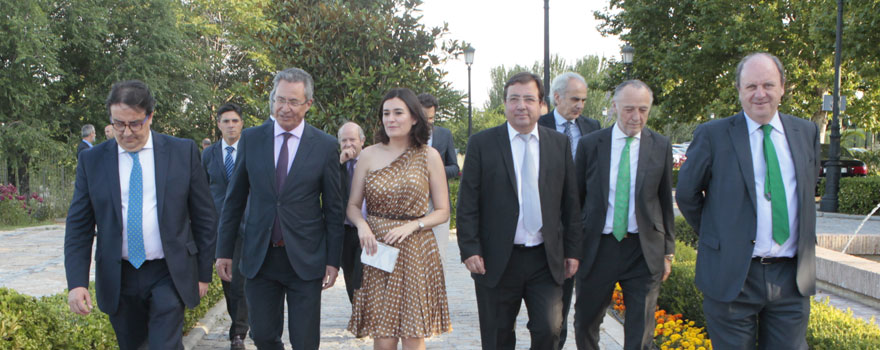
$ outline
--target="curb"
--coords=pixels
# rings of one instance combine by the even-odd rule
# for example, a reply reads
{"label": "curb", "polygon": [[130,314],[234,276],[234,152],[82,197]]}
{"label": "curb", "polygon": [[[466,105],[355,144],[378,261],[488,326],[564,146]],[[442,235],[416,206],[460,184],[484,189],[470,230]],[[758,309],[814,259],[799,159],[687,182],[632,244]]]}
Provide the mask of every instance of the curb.
{"label": "curb", "polygon": [[226,308],[225,297],[217,302],[193,327],[183,338],[184,350],[190,350],[195,348],[205,335],[207,335],[217,322],[217,321],[221,319],[226,312]]}
{"label": "curb", "polygon": [[[860,221],[865,219],[866,215],[856,215],[837,213],[817,211],[816,214],[817,217],[823,217],[833,219],[843,219],[856,220]],[[880,221],[880,216],[873,215],[869,219],[869,221]]]}

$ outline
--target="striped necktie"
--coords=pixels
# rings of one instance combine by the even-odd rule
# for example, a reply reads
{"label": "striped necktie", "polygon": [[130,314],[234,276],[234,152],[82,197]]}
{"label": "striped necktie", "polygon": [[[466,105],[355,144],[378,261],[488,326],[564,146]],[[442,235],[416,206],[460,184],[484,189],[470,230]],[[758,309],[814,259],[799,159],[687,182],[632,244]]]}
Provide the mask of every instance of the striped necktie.
{"label": "striped necktie", "polygon": [[226,149],[227,153],[225,157],[224,163],[227,180],[231,178],[232,173],[234,165],[234,161],[232,155],[232,153],[235,149],[231,146],[227,146]]}

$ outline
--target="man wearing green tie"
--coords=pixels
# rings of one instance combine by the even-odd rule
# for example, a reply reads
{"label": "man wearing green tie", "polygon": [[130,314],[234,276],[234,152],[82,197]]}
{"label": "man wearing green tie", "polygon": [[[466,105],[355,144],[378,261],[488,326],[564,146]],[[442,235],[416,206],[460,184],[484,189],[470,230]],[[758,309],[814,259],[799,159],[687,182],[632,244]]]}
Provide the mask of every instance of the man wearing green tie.
{"label": "man wearing green tie", "polygon": [[586,135],[578,141],[575,165],[579,194],[583,209],[582,217],[585,236],[583,245],[584,258],[576,277],[576,295],[574,331],[578,349],[598,349],[600,326],[611,298],[616,282],[621,284],[627,310],[624,331],[624,349],[651,349],[653,345],[654,318],[653,314],[661,282],[668,277],[675,248],[673,226],[674,219],[671,188],[672,166],[671,144],[667,138],[645,127],[653,99],[652,90],[640,80],[628,80],[615,88],[612,108],[619,117],[613,126]]}
{"label": "man wearing green tie", "polygon": [[730,117],[706,123],[697,128],[687,154],[687,159],[679,174],[676,198],[682,214],[699,235],[695,283],[704,295],[703,307],[709,333],[715,349],[807,349],[805,336],[809,315],[809,296],[815,294],[815,219],[814,190],[819,169],[817,125],[807,120],[779,113],[778,107],[784,93],[785,73],[781,61],[771,54],[759,52],[745,56],[736,69],[736,85],[743,112]]}

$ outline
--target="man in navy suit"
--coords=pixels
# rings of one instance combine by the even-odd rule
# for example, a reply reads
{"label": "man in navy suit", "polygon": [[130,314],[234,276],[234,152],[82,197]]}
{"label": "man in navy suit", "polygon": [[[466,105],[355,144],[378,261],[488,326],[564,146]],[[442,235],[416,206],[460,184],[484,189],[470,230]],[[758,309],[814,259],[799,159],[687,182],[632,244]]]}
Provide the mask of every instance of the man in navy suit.
{"label": "man in navy suit", "polygon": [[[226,103],[217,110],[217,124],[222,134],[221,140],[206,148],[202,155],[202,164],[207,175],[216,211],[218,216],[222,211],[228,185],[238,154],[238,147],[243,125],[241,113],[241,107],[233,103]],[[247,303],[244,296],[244,279],[237,266],[241,255],[241,236],[236,236],[233,255],[232,278],[230,282],[222,281],[223,290],[226,300],[227,310],[232,320],[229,331],[229,337],[232,350],[245,350],[244,341],[248,331]]]}
{"label": "man in navy suit", "polygon": [[204,172],[201,167],[196,146],[191,140],[180,139],[150,131],[155,103],[148,87],[140,81],[125,81],[114,84],[106,102],[111,123],[116,131],[116,139],[99,145],[89,152],[82,153],[78,162],[74,196],[67,217],[65,237],[65,267],[69,290],[68,300],[71,311],[83,315],[90,314],[92,303],[88,290],[93,240],[97,237],[95,282],[98,305],[109,316],[121,350],[138,349],[147,341],[150,349],[183,349],[182,334],[185,307],[194,308],[206,293],[211,280],[216,227],[216,218]]}
{"label": "man in navy suit", "polygon": [[[443,161],[447,179],[452,179],[458,177],[460,172],[451,131],[448,129],[434,124],[434,119],[439,103],[437,99],[432,95],[427,93],[418,94],[419,101],[422,106],[431,127],[431,134],[427,144],[438,151]],[[449,240],[450,220],[440,225],[436,226],[433,230],[441,257],[441,262],[445,261],[447,248]]]}
{"label": "man in navy suit", "polygon": [[[259,349],[282,349],[283,307],[286,298],[290,316],[288,324],[290,341],[294,349],[317,349],[319,345],[321,291],[335,284],[341,258],[344,219],[340,179],[339,155],[335,138],[305,123],[304,118],[313,101],[313,80],[307,72],[297,68],[288,68],[276,74],[269,102],[274,121],[244,131],[239,142],[239,154],[227,193],[221,217],[217,247],[217,271],[223,280],[231,281],[231,268],[235,241],[243,216],[247,218],[242,240],[241,273],[247,278],[245,292],[250,312],[251,335]],[[244,216],[246,202],[249,206]]]}
{"label": "man in navy suit", "polygon": [[87,124],[82,127],[81,131],[82,141],[78,144],[77,149],[77,158],[82,151],[92,148],[95,141],[96,136],[95,127],[91,124]]}

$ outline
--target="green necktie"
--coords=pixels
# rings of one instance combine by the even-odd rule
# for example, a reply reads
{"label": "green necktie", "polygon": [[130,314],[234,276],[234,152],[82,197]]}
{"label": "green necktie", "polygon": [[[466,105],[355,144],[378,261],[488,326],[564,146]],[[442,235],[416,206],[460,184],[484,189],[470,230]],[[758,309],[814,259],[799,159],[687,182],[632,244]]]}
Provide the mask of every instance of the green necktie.
{"label": "green necktie", "polygon": [[622,240],[627,232],[630,192],[630,145],[635,137],[626,137],[626,143],[621,153],[619,164],[616,184],[615,197],[613,220],[613,235],[618,241]]}
{"label": "green necktie", "polygon": [[772,126],[768,125],[762,125],[762,129],[764,134],[764,155],[767,173],[764,183],[764,195],[766,199],[771,201],[772,235],[774,241],[781,245],[785,243],[789,237],[790,233],[788,213],[785,189],[782,179],[780,167],[775,148],[771,138]]}

